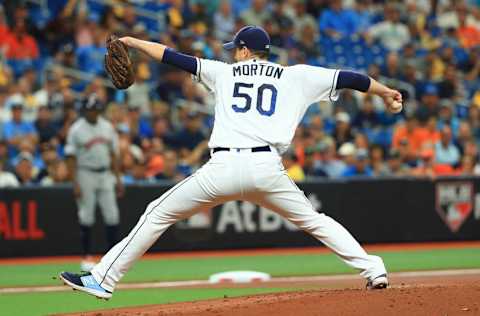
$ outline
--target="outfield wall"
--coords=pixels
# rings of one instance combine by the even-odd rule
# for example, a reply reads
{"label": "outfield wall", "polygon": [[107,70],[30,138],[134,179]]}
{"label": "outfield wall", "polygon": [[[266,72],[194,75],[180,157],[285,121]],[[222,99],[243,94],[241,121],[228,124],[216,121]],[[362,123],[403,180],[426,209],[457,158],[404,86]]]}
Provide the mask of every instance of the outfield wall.
{"label": "outfield wall", "polygon": [[[298,185],[318,211],[326,213],[346,226],[361,242],[370,243],[466,240],[480,240],[480,178],[442,178],[435,181],[410,179],[357,180],[306,183]],[[29,188],[0,190],[0,257],[63,255],[80,254],[80,243],[75,204],[71,188],[67,187],[52,188]],[[193,250],[243,248],[311,246],[318,244],[314,239],[270,211],[245,202],[230,202],[205,213],[199,214],[170,228],[160,241],[153,246],[152,251]],[[119,200],[122,220],[121,231],[123,237],[134,226],[148,202],[165,192],[172,185],[129,186],[125,196]],[[98,211],[98,220],[95,229],[95,252],[104,252],[106,244]]]}

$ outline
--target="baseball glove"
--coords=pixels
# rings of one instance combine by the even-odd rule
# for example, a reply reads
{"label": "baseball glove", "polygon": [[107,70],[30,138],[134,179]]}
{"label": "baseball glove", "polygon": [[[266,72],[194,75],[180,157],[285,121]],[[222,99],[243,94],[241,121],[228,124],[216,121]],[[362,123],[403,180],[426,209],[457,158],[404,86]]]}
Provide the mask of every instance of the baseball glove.
{"label": "baseball glove", "polygon": [[126,89],[132,85],[135,79],[133,65],[128,53],[128,48],[123,42],[119,41],[115,35],[110,35],[107,39],[106,44],[107,52],[105,56],[105,68],[110,77],[112,82],[117,89]]}

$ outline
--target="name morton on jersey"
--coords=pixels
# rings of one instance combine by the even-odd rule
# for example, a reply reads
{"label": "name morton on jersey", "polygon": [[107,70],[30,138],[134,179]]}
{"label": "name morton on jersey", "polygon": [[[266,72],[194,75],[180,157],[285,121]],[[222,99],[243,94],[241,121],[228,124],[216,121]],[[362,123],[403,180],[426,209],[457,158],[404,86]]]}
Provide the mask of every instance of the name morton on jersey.
{"label": "name morton on jersey", "polygon": [[283,67],[273,65],[265,64],[260,63],[260,64],[253,63],[251,64],[247,64],[235,66],[233,68],[233,77],[240,76],[266,76],[275,78],[280,79],[284,70]]}

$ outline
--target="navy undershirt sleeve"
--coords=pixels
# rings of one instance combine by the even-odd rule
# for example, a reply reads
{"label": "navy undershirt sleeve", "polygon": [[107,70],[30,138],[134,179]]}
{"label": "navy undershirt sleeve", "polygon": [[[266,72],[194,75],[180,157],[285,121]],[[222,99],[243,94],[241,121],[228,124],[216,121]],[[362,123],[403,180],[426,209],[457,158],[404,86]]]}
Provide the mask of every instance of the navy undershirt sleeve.
{"label": "navy undershirt sleeve", "polygon": [[196,75],[197,73],[197,59],[192,56],[180,53],[170,48],[166,48],[162,60],[163,63],[171,65],[191,73],[191,74]]}
{"label": "navy undershirt sleeve", "polygon": [[367,92],[370,86],[371,81],[368,76],[360,73],[345,70],[341,70],[339,73],[336,86],[336,89],[342,89],[347,88],[357,90],[363,92]]}

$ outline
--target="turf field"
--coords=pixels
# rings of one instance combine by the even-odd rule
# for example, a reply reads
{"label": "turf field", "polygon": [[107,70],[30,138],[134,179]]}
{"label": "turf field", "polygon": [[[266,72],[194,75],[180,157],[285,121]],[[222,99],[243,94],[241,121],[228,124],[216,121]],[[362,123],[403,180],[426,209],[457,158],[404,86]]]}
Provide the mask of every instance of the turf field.
{"label": "turf field", "polygon": [[[163,259],[157,256],[141,260],[124,279],[122,283],[153,282],[187,280],[205,280],[213,273],[232,270],[254,270],[270,273],[273,277],[294,276],[305,276],[356,273],[331,253],[304,253],[286,250],[284,253],[224,256],[198,256],[168,257]],[[168,288],[119,290],[109,302],[102,301],[71,291],[61,291],[32,293],[23,289],[23,293],[6,293],[0,289],[1,315],[40,315],[114,308],[119,307],[199,300],[213,298],[229,297],[260,293],[299,290],[299,287],[266,287],[243,288],[239,287],[225,288]],[[446,246],[441,249],[411,249],[407,248],[385,251],[377,250],[372,253],[382,256],[390,272],[405,271],[459,269],[480,268],[480,244],[475,244],[468,247],[457,247],[453,244],[451,248]],[[59,286],[60,282],[55,278],[59,271],[78,271],[78,261],[56,263],[52,258],[52,262],[35,264],[0,262],[0,287]]]}

